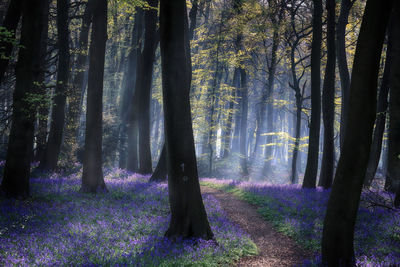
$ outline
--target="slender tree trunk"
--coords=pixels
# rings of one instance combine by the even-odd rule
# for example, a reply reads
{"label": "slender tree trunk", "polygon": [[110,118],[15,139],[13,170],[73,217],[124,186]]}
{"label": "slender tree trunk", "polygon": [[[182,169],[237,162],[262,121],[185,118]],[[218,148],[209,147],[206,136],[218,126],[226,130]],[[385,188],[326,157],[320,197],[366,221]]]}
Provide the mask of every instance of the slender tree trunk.
{"label": "slender tree trunk", "polygon": [[371,147],[369,160],[365,180],[365,186],[370,186],[375,176],[381,155],[383,136],[385,129],[387,116],[386,115],[388,104],[389,85],[391,68],[392,62],[392,40],[391,35],[392,33],[390,29],[388,32],[388,44],[386,54],[386,59],[383,76],[378,98],[377,112],[377,116],[373,135],[373,139]]}
{"label": "slender tree trunk", "polygon": [[[137,67],[138,63],[138,58],[141,52],[141,43],[144,27],[144,11],[141,9],[137,9],[135,16],[135,22],[132,34],[131,50],[128,56],[128,60],[127,69],[125,73],[122,96],[120,106],[121,106],[120,113],[121,121],[120,144],[120,148],[119,152],[120,156],[120,168],[126,168],[132,171],[137,171],[137,129],[135,116],[137,113],[137,106],[131,101],[134,101],[133,97],[135,89]],[[128,130],[130,134],[127,136]]]}
{"label": "slender tree trunk", "polygon": [[85,148],[83,164],[82,184],[81,191],[85,192],[96,193],[99,189],[103,190],[107,190],[104,181],[102,169],[102,107],[103,85],[105,52],[107,37],[107,0],[90,0],[93,8],[93,20],[91,42],[89,52],[89,72],[87,96],[86,130],[85,135]]}
{"label": "slender tree trunk", "polygon": [[[43,22],[42,20],[43,27],[41,40],[40,63],[40,72],[37,81],[39,86],[39,95],[43,98],[47,99],[47,89],[45,83],[45,78],[47,55],[48,33],[49,23],[48,25],[49,15],[49,0],[45,0],[43,10]],[[34,161],[39,161],[43,156],[46,145],[47,139],[47,130],[49,111],[49,107],[46,102],[41,104],[38,108],[38,122],[36,140],[36,148]]]}
{"label": "slender tree trunk", "polygon": [[240,67],[241,87],[241,91],[242,91],[241,95],[242,99],[241,104],[241,108],[240,131],[240,163],[241,171],[243,175],[248,175],[247,160],[246,144],[247,138],[247,128],[248,106],[248,94],[247,79],[247,75],[245,69],[241,68]]}
{"label": "slender tree trunk", "polygon": [[353,239],[354,241],[354,228],[358,210],[360,197],[367,167],[374,123],[376,115],[376,97],[377,81],[382,48],[393,1],[386,1],[384,5],[380,0],[368,0],[366,6],[358,39],[351,80],[348,118],[346,122],[347,128],[345,135],[344,144],[338,165],[328,205],[324,223],[322,243],[322,263],[328,266],[355,266]]}
{"label": "slender tree trunk", "polygon": [[1,187],[8,197],[29,197],[29,180],[31,157],[33,148],[34,124],[36,111],[34,106],[29,103],[29,94],[38,89],[34,84],[34,80],[40,71],[40,63],[41,39],[43,27],[42,20],[45,1],[39,0],[24,1],[22,9],[23,14],[20,45],[22,47],[19,52],[16,70],[16,84],[13,97],[13,109],[12,122],[9,139],[3,179]]}
{"label": "slender tree trunk", "polygon": [[322,19],[323,7],[322,0],[314,0],[313,27],[313,35],[311,55],[311,119],[309,135],[309,142],[307,158],[307,163],[303,183],[303,188],[315,188],[318,170],[319,149],[321,110],[321,77],[320,79],[321,71],[321,59],[322,27]]}
{"label": "slender tree trunk", "polygon": [[66,96],[68,87],[69,67],[70,63],[69,42],[68,15],[69,0],[57,0],[57,21],[58,43],[58,65],[57,82],[55,91],[54,104],[51,119],[51,125],[47,143],[43,157],[40,162],[39,169],[46,171],[52,172],[56,170],[61,147],[62,138],[65,118],[65,112]]}
{"label": "slender tree trunk", "polygon": [[393,38],[392,55],[392,63],[390,85],[391,85],[389,103],[389,124],[388,153],[388,165],[385,185],[385,189],[391,192],[395,193],[400,186],[400,72],[399,68],[400,60],[400,7],[399,1],[395,1],[394,8],[394,12],[392,13],[393,19],[393,30],[392,34]]}
{"label": "slender tree trunk", "polygon": [[348,112],[349,91],[350,85],[350,76],[347,63],[346,44],[346,38],[345,40],[346,32],[346,27],[348,23],[348,19],[350,11],[355,1],[356,0],[342,0],[341,5],[340,14],[338,20],[336,36],[337,40],[336,44],[337,46],[337,56],[338,66],[341,84],[342,99],[341,108],[340,133],[340,145],[342,148],[344,139],[345,125],[345,120],[347,116]]}
{"label": "slender tree trunk", "polygon": [[146,174],[152,173],[151,147],[150,146],[150,110],[151,90],[151,86],[156,45],[156,32],[157,14],[158,0],[149,0],[148,2],[152,9],[146,10],[145,13],[145,34],[144,49],[142,53],[139,57],[139,67],[137,68],[136,83],[135,89],[139,100],[138,105],[139,119],[138,123],[139,129],[139,173]]}
{"label": "slender tree trunk", "polygon": [[294,121],[295,139],[293,155],[292,159],[291,174],[291,183],[293,184],[297,184],[298,182],[298,167],[299,145],[300,138],[301,120],[301,115],[302,109],[301,111],[302,104],[301,97],[300,95],[296,95],[296,117]]}
{"label": "slender tree trunk", "polygon": [[2,26],[7,31],[11,33],[11,36],[8,38],[2,38],[0,42],[0,83],[2,82],[9,63],[10,58],[14,45],[14,40],[16,36],[16,31],[20,20],[22,9],[23,4],[23,0],[10,0],[8,7]]}
{"label": "slender tree trunk", "polygon": [[334,122],[335,116],[334,112],[335,84],[335,65],[336,61],[335,44],[335,0],[327,0],[326,6],[328,19],[327,20],[327,62],[324,80],[322,102],[324,130],[324,138],[323,155],[321,165],[321,169],[319,185],[325,188],[330,188],[332,184],[334,172],[335,153],[334,138]]}
{"label": "slender tree trunk", "polygon": [[84,85],[84,78],[87,71],[88,51],[88,40],[91,21],[91,12],[90,1],[86,5],[82,19],[82,23],[80,31],[78,49],[78,55],[75,64],[75,72],[68,96],[68,108],[64,132],[65,130],[64,144],[63,148],[67,157],[74,161],[76,160],[76,152],[78,148],[78,134],[81,106],[83,95],[86,88]]}
{"label": "slender tree trunk", "polygon": [[171,1],[167,0],[161,0],[160,9],[160,20],[161,46],[164,114],[165,120],[165,141],[167,156],[168,182],[171,219],[169,227],[166,233],[166,237],[181,237],[185,238],[198,237],[209,239],[213,238],[213,234],[209,225],[205,209],[202,200],[198,178],[189,98],[191,78],[191,69],[189,45],[189,39],[187,35],[187,29],[188,25],[186,11],[186,0]]}

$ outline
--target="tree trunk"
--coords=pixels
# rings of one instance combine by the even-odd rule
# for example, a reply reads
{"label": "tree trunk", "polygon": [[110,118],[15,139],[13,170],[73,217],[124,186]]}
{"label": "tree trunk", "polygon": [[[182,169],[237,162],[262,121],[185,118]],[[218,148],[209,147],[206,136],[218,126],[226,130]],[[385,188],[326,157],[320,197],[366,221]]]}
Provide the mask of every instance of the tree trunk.
{"label": "tree trunk", "polygon": [[167,181],[167,167],[166,148],[164,143],[158,162],[158,163],[155,170],[152,175],[150,179],[151,182],[163,182]]}
{"label": "tree trunk", "polygon": [[389,103],[389,124],[388,153],[388,167],[386,177],[385,189],[391,192],[395,193],[400,186],[400,72],[399,68],[400,60],[400,7],[399,1],[395,1],[393,17],[393,30],[392,34],[393,38],[392,57],[392,62],[390,85],[391,85]]}
{"label": "tree trunk", "polygon": [[135,91],[136,89],[138,100],[138,108],[139,116],[138,114],[139,138],[139,173],[146,174],[152,173],[151,147],[150,146],[150,111],[151,89],[151,85],[153,73],[153,68],[155,56],[155,51],[157,42],[156,39],[156,32],[157,14],[158,0],[149,0],[148,2],[152,9],[146,10],[145,13],[145,24],[144,49],[139,58],[139,64],[137,69]]}
{"label": "tree trunk", "polygon": [[[132,38],[131,45],[132,49],[129,54],[128,57],[127,69],[124,75],[124,85],[120,105],[121,106],[120,113],[121,121],[120,144],[120,148],[119,152],[120,156],[120,168],[127,168],[132,171],[137,171],[137,133],[133,130],[134,118],[133,113],[138,113],[134,109],[138,107],[132,102],[135,89],[137,67],[138,63],[138,58],[141,52],[141,43],[144,27],[144,11],[141,9],[137,9],[135,16],[134,27],[132,33]],[[127,137],[128,130],[130,134],[132,131],[136,134],[134,135],[129,134]],[[128,144],[126,149],[126,139]],[[129,159],[126,159],[128,155]]]}
{"label": "tree trunk", "polygon": [[291,174],[291,183],[293,184],[297,184],[298,182],[298,169],[297,165],[298,163],[299,149],[300,133],[301,125],[301,121],[302,105],[301,96],[296,94],[296,117],[294,121],[295,139],[293,155],[292,159]]}
{"label": "tree trunk", "polygon": [[23,0],[11,0],[8,7],[2,26],[5,30],[12,34],[7,38],[2,38],[0,42],[0,83],[2,82],[9,63],[10,57],[14,46],[13,42],[16,36],[16,32],[20,19],[22,10]]}
{"label": "tree trunk", "polygon": [[107,0],[90,0],[93,8],[93,18],[91,42],[89,52],[89,71],[87,95],[86,131],[85,134],[85,148],[83,164],[82,184],[81,191],[85,192],[96,193],[98,189],[107,190],[104,181],[102,169],[102,107],[103,85],[105,52],[107,37]]}
{"label": "tree trunk", "polygon": [[341,5],[340,14],[338,20],[336,36],[337,40],[337,56],[338,66],[341,84],[342,99],[341,108],[340,131],[340,145],[342,148],[344,139],[345,125],[345,120],[347,116],[348,110],[349,93],[350,83],[350,76],[347,63],[346,44],[346,38],[345,40],[346,32],[346,28],[348,21],[349,13],[355,1],[353,0],[342,0]]}
{"label": "tree trunk", "polygon": [[[44,5],[42,22],[43,26],[41,41],[40,62],[40,72],[37,81],[39,86],[39,90],[38,94],[40,95],[42,99],[47,99],[48,94],[47,89],[45,83],[45,78],[47,55],[48,33],[49,23],[48,25],[49,15],[49,0],[45,0]],[[38,122],[36,140],[36,149],[35,154],[34,161],[39,161],[43,156],[45,150],[47,139],[47,129],[49,112],[49,108],[45,100],[44,103],[40,103],[38,110]]]}
{"label": "tree trunk", "polygon": [[42,30],[43,30],[42,19],[45,1],[41,0],[31,0],[24,2],[22,13],[23,14],[20,45],[24,49],[20,48],[16,70],[16,84],[13,97],[13,109],[12,122],[9,139],[3,179],[1,187],[8,197],[22,197],[24,198],[29,196],[29,180],[31,157],[33,148],[34,126],[36,108],[29,101],[29,94],[38,89],[34,84],[34,79],[40,71],[40,58]]}
{"label": "tree trunk", "polygon": [[324,80],[322,101],[324,132],[324,138],[323,155],[321,165],[321,169],[319,185],[325,188],[330,188],[332,184],[334,172],[335,153],[334,140],[334,122],[335,116],[334,112],[335,106],[334,107],[335,89],[335,62],[336,64],[335,47],[335,0],[327,0],[326,8],[327,10],[327,62]]}
{"label": "tree trunk", "polygon": [[51,125],[47,143],[43,157],[40,162],[39,169],[45,171],[52,172],[56,170],[61,147],[62,138],[65,118],[65,113],[66,95],[68,87],[69,67],[70,63],[69,42],[68,15],[69,0],[57,0],[57,21],[58,43],[58,65],[57,82],[55,92],[54,102],[51,119]]}
{"label": "tree trunk", "polygon": [[189,31],[189,39],[192,40],[194,39],[194,32],[196,28],[197,22],[198,3],[198,0],[193,0],[192,3],[192,7],[189,13],[190,24]]}
{"label": "tree trunk", "polygon": [[388,42],[386,54],[386,59],[383,76],[378,98],[377,112],[375,126],[368,165],[365,180],[365,186],[370,186],[375,176],[376,172],[379,162],[381,154],[383,138],[384,133],[386,124],[386,114],[388,106],[388,102],[389,86],[391,67],[392,61],[392,39],[391,35],[392,35],[391,27],[389,27],[388,36]]}
{"label": "tree trunk", "polygon": [[385,32],[393,1],[388,1],[383,4],[378,0],[368,0],[366,6],[358,39],[351,80],[348,118],[346,122],[347,128],[345,135],[344,143],[330,197],[324,222],[322,245],[322,262],[328,266],[355,266],[353,239],[354,241],[354,228],[358,210],[361,191],[365,176],[368,161],[374,123],[376,115],[376,95],[378,72]]}
{"label": "tree trunk", "polygon": [[247,75],[245,69],[241,68],[240,67],[241,86],[240,91],[241,89],[241,95],[242,99],[241,104],[241,108],[240,131],[240,164],[242,175],[248,175],[247,160],[246,142],[247,140],[247,128],[248,106],[248,94],[247,79]]}
{"label": "tree trunk", "polygon": [[205,209],[202,200],[198,178],[193,136],[192,124],[189,97],[191,78],[189,39],[187,35],[187,29],[188,25],[186,11],[186,1],[182,0],[171,1],[167,0],[160,0],[160,22],[161,44],[163,96],[165,125],[165,141],[167,156],[168,182],[171,219],[169,227],[166,233],[166,237],[180,237],[184,238],[199,237],[206,239],[213,239],[213,234],[209,225]]}
{"label": "tree trunk", "polygon": [[82,19],[82,23],[79,37],[78,54],[75,65],[75,73],[68,96],[68,108],[64,132],[65,130],[64,144],[63,148],[67,157],[71,159],[71,161],[76,161],[76,152],[78,148],[78,140],[77,142],[78,135],[79,123],[81,112],[81,106],[83,95],[85,90],[84,81],[84,77],[87,70],[87,63],[88,55],[87,57],[89,31],[91,22],[91,12],[90,1],[86,5]]}
{"label": "tree trunk", "polygon": [[315,188],[318,170],[319,149],[321,110],[321,90],[320,86],[321,80],[321,59],[322,27],[322,19],[323,7],[322,0],[314,0],[313,27],[313,35],[311,55],[311,118],[309,136],[309,142],[307,158],[307,163],[303,183],[303,188]]}

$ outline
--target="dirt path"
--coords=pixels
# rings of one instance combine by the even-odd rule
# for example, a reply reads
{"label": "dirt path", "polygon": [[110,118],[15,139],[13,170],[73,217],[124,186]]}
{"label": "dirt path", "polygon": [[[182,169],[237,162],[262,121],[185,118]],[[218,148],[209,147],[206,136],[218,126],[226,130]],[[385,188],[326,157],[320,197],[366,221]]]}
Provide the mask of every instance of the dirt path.
{"label": "dirt path", "polygon": [[213,195],[215,197],[219,200],[223,209],[227,214],[230,219],[248,233],[259,249],[259,255],[251,257],[242,258],[237,264],[237,266],[299,266],[309,254],[294,243],[290,238],[275,231],[272,226],[259,215],[255,207],[245,202],[240,200],[231,194],[226,193],[212,188],[202,186],[201,189],[202,193]]}

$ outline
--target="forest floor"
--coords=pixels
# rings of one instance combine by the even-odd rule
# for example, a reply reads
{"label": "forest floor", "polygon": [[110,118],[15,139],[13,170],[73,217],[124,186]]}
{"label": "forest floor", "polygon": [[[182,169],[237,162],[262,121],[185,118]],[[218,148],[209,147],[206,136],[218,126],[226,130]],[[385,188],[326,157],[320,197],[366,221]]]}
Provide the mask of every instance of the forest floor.
{"label": "forest floor", "polygon": [[201,189],[203,194],[211,195],[219,201],[222,208],[226,213],[229,219],[236,224],[249,235],[258,248],[259,254],[255,256],[241,258],[237,263],[237,266],[300,266],[305,259],[311,257],[312,253],[301,248],[289,237],[277,232],[272,225],[263,219],[259,214],[256,207],[241,200],[233,195],[210,187],[202,186]]}

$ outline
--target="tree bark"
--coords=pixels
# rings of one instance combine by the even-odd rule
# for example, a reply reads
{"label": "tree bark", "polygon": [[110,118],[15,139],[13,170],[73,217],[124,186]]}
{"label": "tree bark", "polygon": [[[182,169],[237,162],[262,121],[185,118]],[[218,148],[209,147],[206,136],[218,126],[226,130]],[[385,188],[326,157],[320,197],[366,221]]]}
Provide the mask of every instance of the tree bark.
{"label": "tree bark", "polygon": [[389,86],[390,76],[392,61],[392,44],[391,30],[388,31],[388,42],[386,54],[386,58],[383,76],[378,98],[377,112],[375,126],[368,165],[365,180],[365,186],[370,186],[375,176],[381,154],[383,138],[384,133],[386,124],[386,114],[388,106],[388,102]]}
{"label": "tree bark", "polygon": [[321,57],[322,29],[322,19],[323,7],[322,0],[314,0],[313,21],[313,34],[311,56],[311,118],[309,134],[309,142],[307,158],[307,164],[303,181],[303,188],[315,188],[318,170],[319,148],[321,112]]}
{"label": "tree bark", "polygon": [[364,179],[368,161],[374,123],[376,115],[376,101],[377,81],[382,48],[393,1],[388,1],[383,4],[378,0],[368,0],[366,6],[358,39],[353,68],[351,80],[348,117],[346,121],[347,129],[345,133],[344,145],[341,154],[327,208],[327,212],[324,221],[322,244],[322,262],[328,266],[355,266],[353,239],[354,241],[354,228]]}
{"label": "tree bark", "polygon": [[199,237],[206,239],[213,239],[213,234],[209,225],[205,209],[202,200],[198,178],[196,159],[194,145],[189,95],[191,79],[189,40],[187,33],[188,25],[186,11],[186,0],[171,1],[167,0],[160,0],[160,20],[162,72],[163,95],[165,126],[165,141],[167,156],[168,182],[171,219],[169,227],[166,233],[166,237],[180,237],[184,238]]}
{"label": "tree bark", "polygon": [[10,57],[14,46],[13,41],[16,36],[16,31],[20,20],[22,9],[23,4],[23,0],[11,0],[8,7],[2,26],[11,34],[8,38],[3,38],[0,42],[0,83],[2,82],[9,63]]}
{"label": "tree bark", "polygon": [[139,173],[146,174],[152,173],[152,165],[150,141],[150,110],[151,90],[151,86],[156,45],[157,44],[156,37],[157,9],[158,5],[158,0],[149,0],[148,3],[152,8],[145,11],[144,21],[145,19],[144,49],[139,58],[139,64],[137,70],[135,91],[136,89],[138,100],[138,110],[139,114],[138,118],[139,134]]}
{"label": "tree bark", "polygon": [[40,63],[41,39],[43,27],[43,20],[42,19],[45,1],[39,0],[24,1],[22,9],[22,16],[23,14],[20,44],[23,48],[20,49],[16,69],[16,84],[13,97],[13,109],[12,122],[9,139],[3,180],[1,187],[8,197],[20,197],[24,198],[29,196],[29,184],[30,166],[33,147],[34,125],[36,110],[35,106],[29,102],[29,94],[38,89],[34,84],[34,79],[40,71]]}
{"label": "tree bark", "polygon": [[57,0],[57,21],[58,43],[58,65],[57,82],[55,91],[54,102],[52,113],[50,130],[47,143],[43,157],[40,162],[39,169],[43,171],[53,172],[56,170],[61,147],[62,138],[65,118],[65,112],[66,96],[68,88],[69,67],[70,63],[69,43],[68,12],[69,0]]}
{"label": "tree bark", "polygon": [[334,112],[335,106],[334,107],[335,89],[335,65],[336,61],[335,44],[335,0],[327,0],[326,8],[327,10],[327,61],[324,80],[322,101],[324,132],[324,139],[323,152],[319,185],[326,189],[331,187],[334,173],[335,150],[334,141],[334,122],[335,116]]}
{"label": "tree bark", "polygon": [[392,34],[393,38],[392,57],[392,63],[390,85],[391,85],[389,103],[389,124],[388,153],[388,167],[386,176],[385,189],[391,192],[395,193],[400,186],[400,72],[399,68],[400,58],[400,7],[399,1],[395,1],[394,8],[394,12],[392,13],[393,19],[393,30]]}
{"label": "tree bark", "polygon": [[76,161],[77,157],[76,152],[78,148],[78,140],[77,142],[78,135],[79,123],[81,112],[81,106],[83,95],[85,90],[84,81],[84,76],[87,71],[88,47],[89,31],[92,18],[90,3],[87,3],[84,12],[82,19],[82,23],[80,31],[78,49],[78,54],[75,65],[75,73],[68,96],[68,108],[65,126],[64,149],[66,154],[72,161]]}
{"label": "tree bark", "polygon": [[82,186],[80,191],[85,192],[96,193],[99,189],[103,191],[107,190],[104,181],[102,169],[102,107],[103,85],[105,52],[107,37],[107,0],[90,0],[93,11],[93,18],[91,42],[89,52],[89,71],[87,95],[86,131],[85,134],[85,149],[83,163]]}

